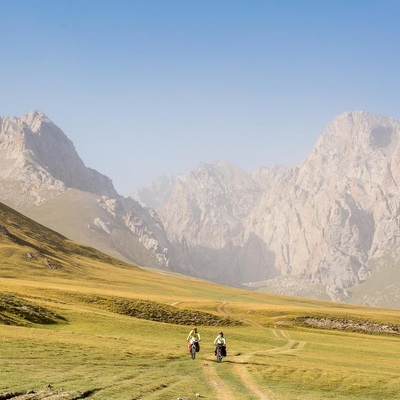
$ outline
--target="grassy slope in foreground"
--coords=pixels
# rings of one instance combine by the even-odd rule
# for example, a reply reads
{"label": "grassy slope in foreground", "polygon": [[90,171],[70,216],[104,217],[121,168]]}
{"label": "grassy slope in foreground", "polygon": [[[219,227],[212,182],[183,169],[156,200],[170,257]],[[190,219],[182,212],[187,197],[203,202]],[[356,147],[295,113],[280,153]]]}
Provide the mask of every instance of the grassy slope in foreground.
{"label": "grassy slope in foreground", "polygon": [[[143,270],[116,260],[92,249],[72,242],[0,204],[0,224],[5,229],[0,235],[1,283],[0,314],[3,318],[0,327],[1,340],[0,367],[0,393],[21,393],[27,390],[42,391],[50,384],[51,391],[65,398],[122,399],[175,399],[179,397],[195,398],[196,393],[207,399],[393,399],[400,398],[400,338],[395,335],[376,335],[334,330],[320,330],[299,326],[293,321],[299,317],[327,317],[333,320],[365,321],[396,325],[400,325],[400,313],[392,310],[359,307],[272,295],[224,287],[198,280]],[[185,340],[192,323],[190,319],[193,309],[203,318],[196,322],[202,335],[202,348],[195,361],[188,357]],[[228,339],[228,356],[221,365],[214,361],[212,340],[222,328]]]}

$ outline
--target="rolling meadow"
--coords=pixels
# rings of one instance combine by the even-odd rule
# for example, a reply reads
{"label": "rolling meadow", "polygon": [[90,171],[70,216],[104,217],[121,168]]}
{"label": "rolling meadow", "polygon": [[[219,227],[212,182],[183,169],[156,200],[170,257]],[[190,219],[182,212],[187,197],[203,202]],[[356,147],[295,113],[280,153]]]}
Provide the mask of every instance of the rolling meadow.
{"label": "rolling meadow", "polygon": [[[137,267],[112,258],[92,248],[80,245],[28,219],[4,205],[0,205],[0,344],[0,399],[150,399],[259,399],[282,400],[362,399],[366,400],[400,399],[400,311],[273,295],[254,291],[221,286],[196,279]],[[186,337],[193,326],[198,328],[202,338],[200,351],[194,361],[187,352]],[[215,362],[213,340],[221,329],[226,336],[228,355],[220,365]],[[306,323],[312,321],[331,321],[316,327]]]}

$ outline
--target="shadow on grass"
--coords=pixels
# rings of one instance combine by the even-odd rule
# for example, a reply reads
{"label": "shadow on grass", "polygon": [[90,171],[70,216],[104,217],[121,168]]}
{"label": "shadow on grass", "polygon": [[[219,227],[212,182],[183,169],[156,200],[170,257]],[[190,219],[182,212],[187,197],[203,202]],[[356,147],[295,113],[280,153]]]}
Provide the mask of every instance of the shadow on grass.
{"label": "shadow on grass", "polygon": [[56,324],[60,322],[67,322],[66,318],[46,308],[16,296],[9,294],[0,293],[0,324],[23,326],[30,323],[46,325],[52,324]]}

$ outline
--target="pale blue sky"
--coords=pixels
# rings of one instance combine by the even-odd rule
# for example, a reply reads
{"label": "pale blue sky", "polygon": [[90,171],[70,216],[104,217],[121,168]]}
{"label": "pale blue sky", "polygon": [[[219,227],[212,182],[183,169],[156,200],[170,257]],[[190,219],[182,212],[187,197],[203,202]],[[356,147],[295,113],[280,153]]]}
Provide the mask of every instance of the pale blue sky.
{"label": "pale blue sky", "polygon": [[20,116],[35,108],[44,111],[71,139],[85,164],[110,177],[120,193],[125,195],[160,176],[187,172],[202,162],[227,159],[250,172],[261,166],[297,164],[306,157],[320,135],[335,116],[345,111],[363,110],[400,118],[400,1],[380,0],[261,1],[253,0],[130,0],[0,0],[0,80],[0,116]]}

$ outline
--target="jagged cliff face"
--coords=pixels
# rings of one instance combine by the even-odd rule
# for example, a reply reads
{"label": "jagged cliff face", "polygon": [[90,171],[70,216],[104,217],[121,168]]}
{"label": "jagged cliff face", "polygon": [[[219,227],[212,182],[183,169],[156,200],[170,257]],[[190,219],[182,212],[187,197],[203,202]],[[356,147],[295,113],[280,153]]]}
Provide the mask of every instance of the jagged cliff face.
{"label": "jagged cliff face", "polygon": [[8,181],[16,181],[22,183],[24,189],[30,196],[40,203],[41,193],[50,190],[63,191],[67,188],[74,188],[94,193],[113,197],[117,195],[110,179],[94,170],[86,167],[76,151],[73,144],[61,130],[56,126],[40,111],[33,111],[19,118],[0,117],[0,179]]}
{"label": "jagged cliff face", "polygon": [[[262,191],[258,184],[244,171],[230,163],[221,162],[211,165],[203,164],[186,176],[184,180],[178,180],[175,184],[169,199],[158,212],[171,241],[174,245],[177,253],[190,255],[184,264],[197,274],[205,278],[225,283],[235,283],[247,281],[251,277],[258,272],[253,270],[258,268],[260,263],[259,259],[248,260],[254,256],[259,257],[253,252],[243,252],[242,248],[245,219],[258,201]],[[264,279],[270,276],[270,271],[260,271],[259,279]],[[247,264],[247,268],[242,267]]]}
{"label": "jagged cliff face", "polygon": [[[399,195],[400,173],[400,123],[393,119],[362,112],[342,114],[330,124],[309,155],[297,168],[263,168],[250,175],[227,163],[204,165],[188,174],[185,181],[175,181],[168,200],[163,202],[158,212],[176,251],[184,252],[188,265],[203,276],[218,280],[230,279],[236,282],[256,281],[281,276],[290,276],[326,286],[331,299],[340,299],[349,296],[348,289],[358,285],[368,279],[373,272],[370,261],[383,255],[400,243],[400,199]],[[140,191],[133,196],[140,199]]]}
{"label": "jagged cliff face", "polygon": [[141,265],[147,266],[167,268],[173,255],[170,244],[158,216],[153,210],[145,209],[131,198],[126,199],[118,194],[109,178],[90,168],[86,167],[68,137],[40,111],[34,111],[20,118],[0,117],[0,200],[29,216],[71,238],[96,247],[113,255]]}
{"label": "jagged cliff face", "polygon": [[341,289],[345,289],[364,281],[370,273],[368,262],[371,258],[381,255],[396,244],[399,239],[399,200],[398,191],[400,158],[399,147],[400,126],[397,121],[367,113],[357,112],[343,114],[334,121],[320,139],[311,153],[290,178],[281,182],[270,193],[265,193],[250,217],[259,220],[253,230],[247,222],[247,235],[254,233],[268,242],[275,256],[275,262],[283,273],[303,277]]}
{"label": "jagged cliff face", "polygon": [[258,281],[273,278],[281,273],[274,263],[274,255],[267,246],[264,240],[248,230],[247,224],[264,194],[283,177],[292,176],[293,170],[276,167],[269,169],[261,169],[253,175],[228,162],[221,161],[211,164],[203,164],[180,179],[170,179],[168,190],[170,194],[164,201],[159,201],[162,197],[159,190],[166,181],[165,179],[131,195],[144,205],[153,190],[153,198],[158,199],[160,207],[157,211],[167,232],[176,254],[180,254],[180,264],[186,268],[186,272],[226,284],[236,284],[255,280]]}

